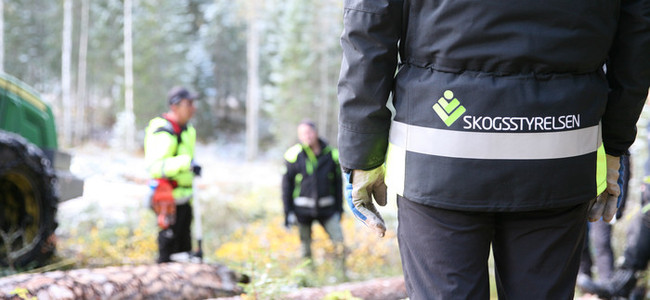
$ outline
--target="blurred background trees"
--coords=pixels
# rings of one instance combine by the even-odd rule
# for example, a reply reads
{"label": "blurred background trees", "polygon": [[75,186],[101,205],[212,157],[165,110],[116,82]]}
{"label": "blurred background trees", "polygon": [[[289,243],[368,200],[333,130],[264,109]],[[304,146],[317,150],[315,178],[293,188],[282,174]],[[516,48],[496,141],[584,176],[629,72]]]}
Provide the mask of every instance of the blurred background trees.
{"label": "blurred background trees", "polygon": [[[245,144],[252,159],[269,150],[286,148],[295,142],[295,126],[302,118],[309,118],[317,122],[322,135],[336,145],[337,114],[336,87],[340,62],[339,36],[342,29],[340,0],[164,0],[60,0],[56,1],[14,0],[2,1],[3,46],[0,65],[7,72],[35,87],[54,110],[61,142],[64,147],[71,147],[88,141],[113,142],[122,147],[133,143],[139,146],[148,120],[166,110],[166,93],[173,85],[185,85],[201,95],[194,122],[201,140],[207,142]],[[133,118],[129,117],[128,76],[131,68],[133,76]],[[129,4],[132,15],[131,34],[132,43],[128,43],[125,27],[125,13]],[[135,128],[135,136],[129,139],[128,130]],[[132,53],[132,67],[128,62],[129,48]]]}

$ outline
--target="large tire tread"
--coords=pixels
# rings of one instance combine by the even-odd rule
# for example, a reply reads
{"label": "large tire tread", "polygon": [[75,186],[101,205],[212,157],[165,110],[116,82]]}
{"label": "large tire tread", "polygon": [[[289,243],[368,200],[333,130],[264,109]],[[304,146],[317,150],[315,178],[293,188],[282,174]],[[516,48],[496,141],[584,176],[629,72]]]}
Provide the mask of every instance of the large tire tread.
{"label": "large tire tread", "polygon": [[[54,252],[54,246],[52,242],[52,237],[57,226],[56,219],[58,200],[58,193],[56,187],[56,177],[50,161],[41,149],[30,143],[25,139],[17,134],[0,131],[0,183],[10,181],[8,174],[20,174],[25,177],[33,188],[35,201],[39,208],[39,221],[37,234],[21,249],[10,249],[21,255],[10,260],[3,240],[0,236],[0,267],[22,268],[42,266]],[[6,193],[10,193],[0,185],[0,217],[5,218],[3,214],[8,213],[3,211],[10,203],[3,203]],[[15,229],[18,224],[11,224],[7,221],[0,221],[0,230],[10,231],[9,227],[14,226]]]}

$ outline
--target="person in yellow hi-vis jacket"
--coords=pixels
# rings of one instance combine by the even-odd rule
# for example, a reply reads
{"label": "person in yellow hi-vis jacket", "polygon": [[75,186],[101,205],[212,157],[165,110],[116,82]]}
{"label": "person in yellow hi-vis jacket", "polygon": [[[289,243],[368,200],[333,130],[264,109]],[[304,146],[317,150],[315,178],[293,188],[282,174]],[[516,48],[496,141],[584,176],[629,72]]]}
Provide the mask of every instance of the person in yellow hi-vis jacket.
{"label": "person in yellow hi-vis jacket", "polygon": [[196,136],[195,129],[189,122],[195,111],[194,101],[198,96],[181,87],[173,87],[168,94],[169,111],[151,120],[146,130],[144,145],[145,153],[145,159],[149,174],[152,179],[153,196],[152,205],[158,216],[158,224],[161,229],[158,236],[159,255],[157,261],[161,263],[171,261],[171,254],[191,251],[191,233],[192,211],[190,203],[193,196],[192,182],[195,176],[200,176],[201,168],[194,160],[194,152]]}

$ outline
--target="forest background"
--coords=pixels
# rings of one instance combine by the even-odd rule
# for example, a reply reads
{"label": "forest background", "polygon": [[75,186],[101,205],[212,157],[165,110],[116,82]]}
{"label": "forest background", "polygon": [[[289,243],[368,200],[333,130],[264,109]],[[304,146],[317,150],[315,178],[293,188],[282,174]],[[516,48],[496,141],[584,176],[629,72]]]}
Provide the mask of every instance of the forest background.
{"label": "forest background", "polygon": [[26,0],[3,1],[4,25],[2,70],[32,85],[52,105],[59,130],[61,144],[67,148],[90,140],[113,141],[118,146],[137,148],[148,120],[166,110],[166,93],[172,86],[183,85],[201,94],[193,123],[202,141],[216,141],[246,144],[246,158],[253,159],[268,149],[289,147],[295,140],[295,126],[302,118],[310,118],[319,125],[320,133],[332,143],[336,143],[337,114],[336,85],[341,60],[339,38],[342,28],[342,0],[243,0],[239,1],[201,0],[160,1],[152,0],[72,0],[50,1]]}

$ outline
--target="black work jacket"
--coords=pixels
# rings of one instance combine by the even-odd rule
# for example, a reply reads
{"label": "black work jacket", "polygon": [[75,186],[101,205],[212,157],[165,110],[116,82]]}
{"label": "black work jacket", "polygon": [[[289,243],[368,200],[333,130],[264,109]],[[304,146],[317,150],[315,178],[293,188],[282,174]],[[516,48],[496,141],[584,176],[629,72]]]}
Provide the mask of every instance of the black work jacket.
{"label": "black work jacket", "polygon": [[[371,169],[387,162],[387,184],[404,197],[428,205],[461,210],[519,211],[574,205],[593,199],[597,190],[596,165],[598,153],[618,156],[624,153],[635,140],[637,120],[650,86],[650,5],[648,0],[613,1],[609,0],[543,1],[515,0],[346,0],[344,6],[344,29],[341,39],[343,55],[338,94],[340,104],[339,143],[341,166],[351,169]],[[386,105],[391,93],[394,116]]]}
{"label": "black work jacket", "polygon": [[[285,215],[291,212],[295,213],[300,223],[308,223],[315,219],[324,220],[336,213],[342,213],[342,180],[338,157],[338,151],[320,139],[321,147],[321,152],[317,157],[307,145],[297,144],[287,150],[284,156],[286,170],[282,178],[282,193]],[[300,197],[314,199],[316,204],[312,207],[296,205],[295,200]],[[322,206],[323,201],[317,201],[329,196],[334,198],[333,205]]]}

